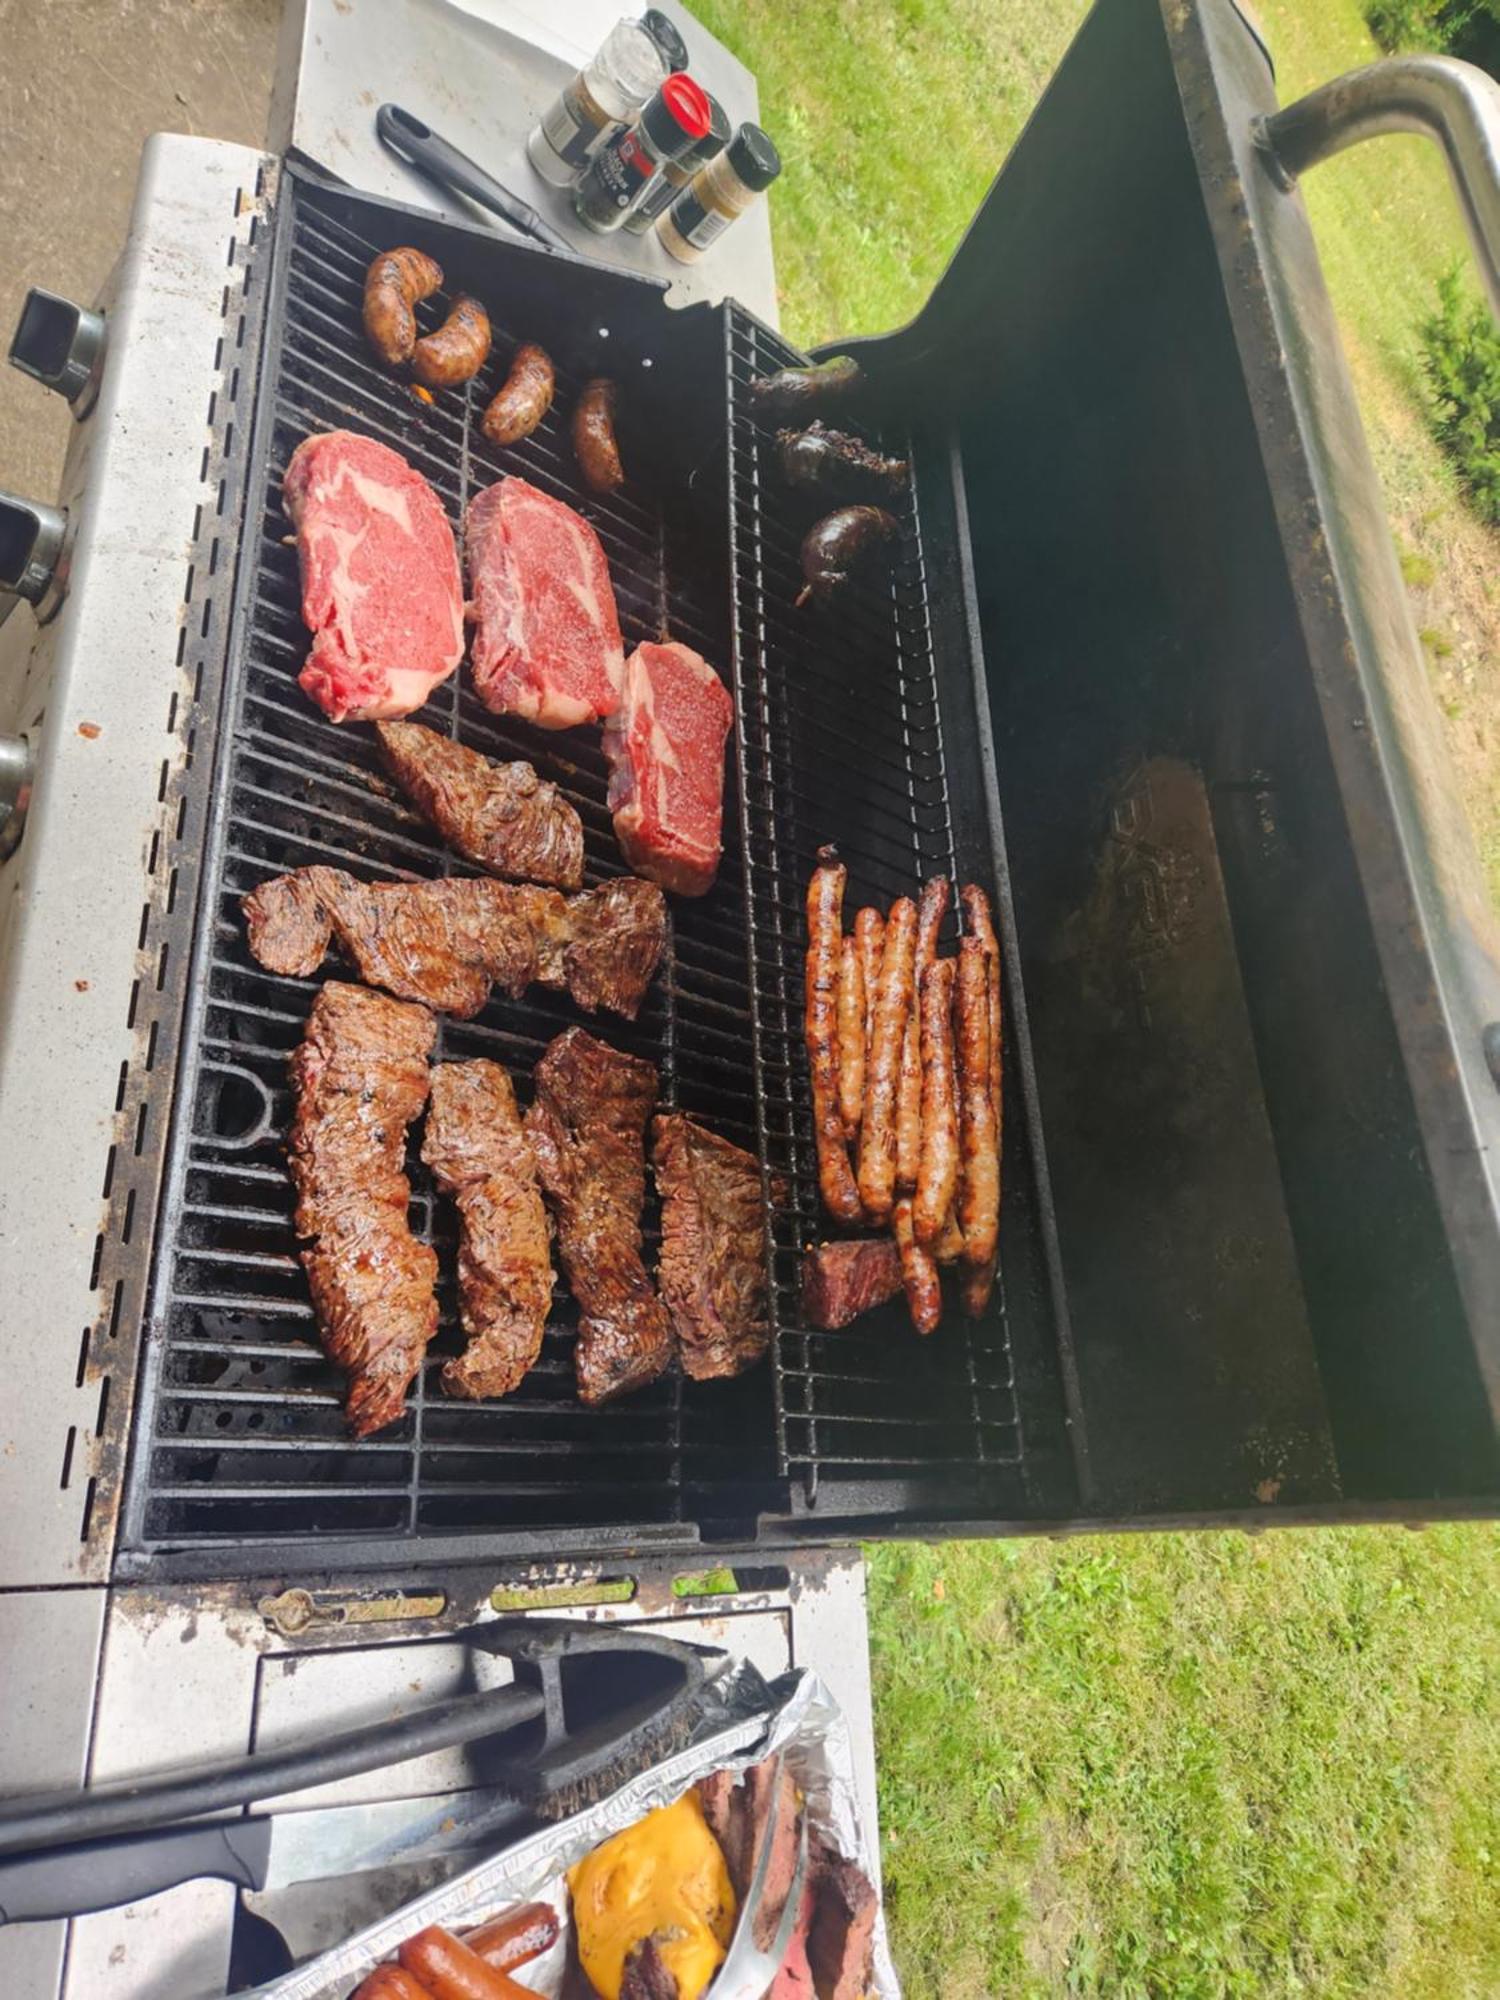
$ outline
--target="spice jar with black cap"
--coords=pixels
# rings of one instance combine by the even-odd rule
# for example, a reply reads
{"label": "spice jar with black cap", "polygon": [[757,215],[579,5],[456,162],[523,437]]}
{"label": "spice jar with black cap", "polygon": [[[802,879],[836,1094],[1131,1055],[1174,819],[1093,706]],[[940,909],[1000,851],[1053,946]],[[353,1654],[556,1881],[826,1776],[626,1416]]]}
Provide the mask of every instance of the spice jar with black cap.
{"label": "spice jar with black cap", "polygon": [[728,115],[716,99],[709,93],[711,125],[708,134],[679,159],[666,161],[638,201],[627,213],[624,225],[627,232],[640,235],[650,230],[664,210],[691,182],[701,167],[724,150],[731,138],[734,129]]}
{"label": "spice jar with black cap", "polygon": [[610,136],[597,148],[574,190],[573,201],[578,220],[597,233],[610,233],[620,227],[630,209],[641,199],[667,161],[680,158],[707,136],[712,126],[708,95],[689,75],[678,73],[668,77],[633,127]]}
{"label": "spice jar with black cap", "polygon": [[777,177],[782,165],[775,145],[760,126],[748,122],[741,125],[729,145],[697,173],[690,185],[678,195],[656,224],[664,248],[681,263],[695,262]]}

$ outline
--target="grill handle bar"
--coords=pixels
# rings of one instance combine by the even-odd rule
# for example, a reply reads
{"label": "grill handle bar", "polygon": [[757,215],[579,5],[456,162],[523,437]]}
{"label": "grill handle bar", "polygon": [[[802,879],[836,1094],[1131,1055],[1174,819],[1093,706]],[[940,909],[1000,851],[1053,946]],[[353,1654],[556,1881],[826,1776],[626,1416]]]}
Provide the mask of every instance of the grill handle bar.
{"label": "grill handle bar", "polygon": [[1306,169],[1361,141],[1392,132],[1418,133],[1437,142],[1445,156],[1492,310],[1500,321],[1500,85],[1473,64],[1441,56],[1407,55],[1379,61],[1336,78],[1259,122],[1256,140],[1278,182],[1289,191]]}

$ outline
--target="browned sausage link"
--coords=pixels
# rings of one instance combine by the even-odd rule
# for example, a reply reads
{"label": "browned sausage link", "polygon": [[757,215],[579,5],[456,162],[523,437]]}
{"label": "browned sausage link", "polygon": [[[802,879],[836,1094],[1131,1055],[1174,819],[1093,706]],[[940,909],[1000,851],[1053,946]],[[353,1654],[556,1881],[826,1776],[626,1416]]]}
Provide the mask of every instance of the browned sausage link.
{"label": "browned sausage link", "polygon": [[464,1936],[463,1942],[489,1964],[501,1970],[509,1970],[535,1959],[551,1948],[559,1934],[560,1920],[552,1906],[545,1903],[530,1903],[495,1919]]}
{"label": "browned sausage link", "polygon": [[869,1047],[873,1037],[874,1004],[878,985],[884,937],[884,919],[879,910],[873,907],[864,907],[857,912],[854,923],[854,936],[861,956],[866,1008],[864,1029],[867,1063]]}
{"label": "browned sausage link", "polygon": [[555,387],[555,373],[551,359],[540,346],[528,343],[518,347],[506,380],[483,414],[482,427],[485,435],[495,446],[506,447],[522,441],[538,427],[552,404]]}
{"label": "browned sausage link", "polygon": [[953,960],[936,960],[922,972],[919,988],[919,1012],[922,1080],[921,1103],[921,1145],[913,1219],[917,1241],[937,1252],[958,1184],[959,1138],[952,1030],[952,1007],[955,972]]}
{"label": "browned sausage link", "polygon": [[871,1044],[867,1057],[865,1097],[860,1136],[858,1190],[866,1215],[880,1223],[889,1216],[895,1189],[898,1093],[905,1032],[913,1001],[913,975],[917,911],[911,899],[901,898],[892,904],[886,924]]}
{"label": "browned sausage link", "polygon": [[862,966],[858,946],[853,937],[842,939],[837,1011],[840,1110],[845,1134],[852,1141],[857,1135],[863,1105],[865,1061],[865,996]]}
{"label": "browned sausage link", "polygon": [[377,1968],[357,1988],[351,2000],[433,2000],[430,1989],[421,1983],[409,1972],[397,1965],[383,1965]]}
{"label": "browned sausage link", "polygon": [[414,306],[440,288],[443,282],[442,268],[431,258],[411,247],[401,247],[379,254],[368,267],[364,286],[363,321],[367,337],[383,361],[394,367],[410,360],[417,339]]}
{"label": "browned sausage link", "polygon": [[616,383],[605,378],[594,378],[585,385],[575,409],[572,428],[573,444],[579,467],[588,486],[597,493],[609,493],[619,489],[626,482],[615,433]]}
{"label": "browned sausage link", "polygon": [[949,1265],[958,1261],[963,1252],[964,1240],[954,1208],[949,1209],[939,1239],[933,1249],[933,1253],[939,1265]]}
{"label": "browned sausage link", "polygon": [[839,1070],[837,1040],[837,1010],[842,933],[842,904],[847,872],[833,847],[819,849],[819,863],[809,883],[806,908],[808,932],[806,972],[805,1031],[810,1074],[820,1189],[825,1207],[837,1221],[852,1222],[860,1216],[860,1198],[850,1166],[839,1105]]}
{"label": "browned sausage link", "polygon": [[973,884],[966,884],[960,892],[969,928],[985,947],[989,962],[990,1038],[990,1085],[995,1107],[998,1134],[1003,1132],[1002,1064],[1002,1009],[1000,985],[1000,951],[988,897],[983,889]]}
{"label": "browned sausage link", "polygon": [[490,319],[482,303],[467,295],[459,295],[441,326],[432,334],[418,340],[412,352],[412,372],[418,381],[433,389],[460,385],[473,377],[488,357],[491,341]]}
{"label": "browned sausage link", "polygon": [[961,1133],[962,1179],[957,1215],[966,1241],[962,1260],[969,1270],[979,1270],[994,1255],[997,1241],[999,1185],[996,1124],[989,1082],[989,1026],[988,955],[978,937],[968,936],[962,940],[958,965],[956,1012],[957,1070]]}
{"label": "browned sausage link", "polygon": [[439,1926],[430,1926],[401,1944],[398,1954],[402,1967],[415,1976],[435,2000],[527,2000],[527,1990]]}
{"label": "browned sausage link", "polygon": [[[916,1188],[919,1169],[922,1072],[918,1012],[915,1001],[904,1047],[898,1109],[898,1143],[896,1185],[899,1191],[910,1192]],[[947,877],[933,877],[924,886],[919,906],[914,973],[914,996],[919,993],[923,973],[936,957],[937,938],[951,893]]]}
{"label": "browned sausage link", "polygon": [[911,1198],[903,1196],[896,1199],[892,1213],[893,1229],[900,1256],[909,1311],[916,1330],[923,1335],[932,1333],[940,1322],[942,1307],[941,1288],[938,1268],[930,1252],[917,1242],[913,1224],[913,1203]]}

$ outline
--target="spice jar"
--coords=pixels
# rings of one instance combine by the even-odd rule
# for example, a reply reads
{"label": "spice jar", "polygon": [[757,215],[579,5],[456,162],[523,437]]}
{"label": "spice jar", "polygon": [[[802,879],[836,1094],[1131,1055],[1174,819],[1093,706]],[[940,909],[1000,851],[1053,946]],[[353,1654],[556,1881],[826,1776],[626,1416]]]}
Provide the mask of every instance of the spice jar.
{"label": "spice jar", "polygon": [[779,155],[768,135],[757,124],[743,123],[729,145],[697,173],[689,187],[681,192],[658,221],[657,229],[664,248],[681,263],[694,262],[773,181],[782,169]]}
{"label": "spice jar", "polygon": [[553,186],[566,187],[577,179],[599,139],[631,121],[668,74],[687,67],[687,50],[676,27],[661,10],[650,10],[640,19],[621,19],[588,65],[571,79],[527,139],[527,154],[538,173]]}
{"label": "spice jar", "polygon": [[711,122],[709,100],[699,85],[683,72],[668,77],[634,126],[611,135],[595,151],[573,191],[574,210],[581,222],[597,233],[608,233],[620,227],[627,213],[670,159],[680,158],[709,133]]}
{"label": "spice jar", "polygon": [[710,131],[680,158],[664,162],[661,172],[653,178],[633,207],[627,212],[624,227],[630,233],[644,234],[681,191],[689,185],[699,169],[723,150],[732,136],[733,128],[723,107],[709,94]]}

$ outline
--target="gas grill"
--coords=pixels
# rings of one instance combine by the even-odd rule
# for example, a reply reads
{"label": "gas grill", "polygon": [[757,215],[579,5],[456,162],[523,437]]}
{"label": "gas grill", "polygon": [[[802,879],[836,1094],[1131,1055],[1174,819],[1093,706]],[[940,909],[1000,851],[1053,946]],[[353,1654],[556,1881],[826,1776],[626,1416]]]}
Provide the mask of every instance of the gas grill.
{"label": "gas grill", "polygon": [[[0,1466],[7,1583],[48,1589],[80,1684],[35,1696],[71,1704],[66,1750],[14,1783],[77,1779],[101,1629],[110,1622],[92,1770],[116,1767],[148,1674],[203,1617],[217,1662],[184,1740],[202,1751],[249,1731],[276,1640],[333,1653],[349,1624],[392,1621],[433,1636],[483,1603],[492,1578],[636,1585],[659,1616],[681,1565],[724,1556],[778,1615],[839,1544],[870,1536],[1493,1513],[1500,1490],[1500,943],[1448,779],[1407,609],[1292,172],[1340,140],[1339,100],[1278,119],[1266,54],[1233,0],[1101,0],[925,311],[896,335],[858,342],[881,442],[913,460],[895,567],[823,610],[794,609],[805,508],[786,488],[746,389],[796,353],[733,300],[671,306],[648,279],[334,184],[304,160],[157,141],[98,392],[96,461],[75,453],[62,613],[35,638],[0,631],[5,726],[28,732],[37,763],[30,829],[6,877],[0,1106],[34,1142],[35,1178],[2,1190],[7,1379],[32,1385],[28,1429]],[[356,1444],[343,1431],[339,1375],[322,1358],[290,1226],[287,1065],[318,982],[270,976],[248,956],[238,900],[265,877],[317,862],[371,877],[429,878],[461,867],[385,780],[366,731],[328,725],[294,686],[307,643],[279,482],[300,438],[339,425],[384,439],[428,477],[456,524],[473,491],[511,469],[585,512],[606,545],[627,645],[670,633],[719,666],[736,704],[721,872],[708,898],[674,904],[668,957],[637,1022],[592,1025],[659,1068],[662,1104],[700,1116],[760,1160],[773,1328],[768,1363],[732,1383],[662,1382],[590,1411],[572,1392],[573,1307],[561,1291],[537,1369],[501,1403],[457,1403],[435,1381],[458,1338],[453,1296],[402,1423]],[[821,1236],[803,1039],[802,893],[821,842],[848,861],[851,909],[942,873],[992,889],[1005,952],[1006,1046],[1001,1282],[988,1313],[917,1342],[899,1303],[832,1335],[808,1328],[797,1303],[800,1253]],[[358,328],[361,275],[377,248],[421,246],[494,310],[497,351],[475,382],[424,407],[371,362]],[[484,711],[460,674],[436,692],[422,720],[493,756],[530,759],[582,815],[590,883],[619,871],[597,734],[541,735]],[[519,1084],[574,1009],[536,992],[440,1027],[436,1059],[493,1054]],[[565,428],[572,392],[596,371],[620,381],[631,488],[607,500],[580,491]],[[559,364],[559,410],[518,450],[495,455],[476,421],[519,339],[541,340]],[[140,703],[98,675],[101,590],[135,588],[137,543],[155,564]],[[1450,67],[1419,68],[1396,109],[1446,124],[1452,156],[1478,174],[1494,99]],[[205,419],[164,381],[154,461],[119,416],[150,405],[149,338],[188,347],[212,387]],[[413,1222],[452,1272],[452,1219],[413,1155]],[[108,805],[129,837],[82,840],[83,816]]]}

